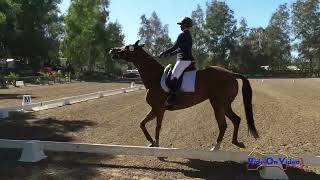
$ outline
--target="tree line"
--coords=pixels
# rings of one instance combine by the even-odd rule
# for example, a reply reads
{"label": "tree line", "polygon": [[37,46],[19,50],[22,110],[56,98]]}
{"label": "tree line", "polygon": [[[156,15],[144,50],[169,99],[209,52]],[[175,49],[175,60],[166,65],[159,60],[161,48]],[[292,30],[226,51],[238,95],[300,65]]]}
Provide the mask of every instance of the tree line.
{"label": "tree line", "polygon": [[[288,66],[293,65],[299,68],[301,72],[311,75],[320,75],[320,21],[319,0],[297,0],[292,4],[282,4],[274,11],[266,27],[259,27],[249,28],[245,17],[238,20],[234,17],[234,11],[223,1],[209,0],[203,10],[199,5],[190,14],[185,14],[193,19],[194,25],[191,32],[194,40],[193,53],[200,69],[213,65],[218,65],[242,73],[253,74],[268,71],[276,73],[289,71]],[[67,15],[61,15],[58,6],[62,0],[0,0],[0,58],[17,58],[27,61],[33,69],[39,69],[44,62],[58,62],[61,57],[66,58],[74,67],[78,71],[101,71],[111,74],[119,73],[126,63],[119,61],[113,61],[108,52],[112,47],[124,45],[124,35],[119,22],[109,22],[109,0],[72,0]],[[173,44],[172,40],[169,36],[168,25],[162,23],[155,11],[148,17],[143,14],[140,18],[140,26],[138,34],[139,39],[146,44],[145,49],[155,57]],[[175,61],[171,58],[160,61],[165,64]]]}

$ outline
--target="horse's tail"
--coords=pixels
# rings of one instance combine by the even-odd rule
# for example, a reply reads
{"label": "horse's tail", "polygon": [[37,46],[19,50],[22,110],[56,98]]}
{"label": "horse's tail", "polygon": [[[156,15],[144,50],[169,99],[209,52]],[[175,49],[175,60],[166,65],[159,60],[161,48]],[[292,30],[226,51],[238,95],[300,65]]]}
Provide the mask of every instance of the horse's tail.
{"label": "horse's tail", "polygon": [[235,73],[233,73],[236,78],[241,78],[243,82],[242,92],[243,94],[243,99],[245,108],[245,112],[247,121],[248,129],[251,135],[255,138],[259,138],[259,135],[257,130],[255,126],[253,115],[252,104],[252,89],[250,83],[248,79],[242,75]]}

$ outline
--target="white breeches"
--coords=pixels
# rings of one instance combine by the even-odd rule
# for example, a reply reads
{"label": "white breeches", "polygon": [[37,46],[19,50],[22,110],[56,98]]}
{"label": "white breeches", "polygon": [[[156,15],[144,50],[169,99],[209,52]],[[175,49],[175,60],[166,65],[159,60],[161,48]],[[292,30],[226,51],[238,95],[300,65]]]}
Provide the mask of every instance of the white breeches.
{"label": "white breeches", "polygon": [[177,61],[173,69],[172,75],[171,77],[171,81],[174,78],[180,79],[179,78],[183,72],[191,63],[191,61]]}

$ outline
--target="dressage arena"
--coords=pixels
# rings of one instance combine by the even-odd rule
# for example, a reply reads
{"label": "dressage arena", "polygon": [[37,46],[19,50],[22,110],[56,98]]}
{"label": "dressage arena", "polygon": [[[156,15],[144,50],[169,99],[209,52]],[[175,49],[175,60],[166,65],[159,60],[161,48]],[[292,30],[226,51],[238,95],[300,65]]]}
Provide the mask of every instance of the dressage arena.
{"label": "dressage arena", "polygon": [[[258,141],[249,136],[244,113],[241,89],[232,106],[235,111],[242,119],[239,132],[239,140],[246,145],[247,149],[240,149],[231,144],[233,126],[231,121],[227,120],[228,127],[221,148],[226,151],[247,151],[254,150],[266,153],[282,153],[298,156],[302,154],[320,155],[320,95],[320,79],[270,79],[268,80],[250,80],[253,91],[253,108],[256,125],[261,137]],[[145,101],[145,90],[111,96],[72,105],[28,114],[15,114],[8,120],[0,121],[0,139],[34,139],[48,141],[54,141],[144,146],[148,144],[139,126],[140,120],[144,118],[150,108]],[[1,179],[111,179],[184,179],[188,178],[223,179],[255,179],[259,177],[257,171],[247,171],[246,165],[232,162],[213,162],[201,160],[192,160],[172,158],[168,158],[162,161],[154,157],[126,156],[111,156],[98,154],[47,152],[48,158],[38,163],[22,163],[11,160],[19,159],[20,154],[19,150],[1,150],[0,157],[0,169]],[[183,110],[172,112],[166,112],[164,119],[160,136],[160,146],[188,149],[209,150],[216,139],[218,134],[218,128],[212,108],[207,100],[199,105]],[[32,100],[43,99],[53,99],[61,97],[129,86],[129,84],[121,83],[91,83],[61,85],[52,90],[35,88],[28,90],[36,97]],[[320,179],[320,167],[305,167],[304,171],[292,168],[287,170],[288,178],[301,179]],[[0,99],[0,107],[6,104],[15,105],[19,101],[7,94],[8,99]],[[155,122],[153,121],[146,125],[150,132],[154,134]],[[23,90],[17,89],[15,95],[23,95]],[[239,89],[243,84],[239,82]]]}

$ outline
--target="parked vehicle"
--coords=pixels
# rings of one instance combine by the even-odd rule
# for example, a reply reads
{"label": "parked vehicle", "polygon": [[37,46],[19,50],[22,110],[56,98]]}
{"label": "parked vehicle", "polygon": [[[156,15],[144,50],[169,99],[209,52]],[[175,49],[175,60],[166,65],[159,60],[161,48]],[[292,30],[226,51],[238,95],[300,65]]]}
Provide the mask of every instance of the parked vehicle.
{"label": "parked vehicle", "polygon": [[124,77],[129,78],[139,78],[140,76],[140,75],[137,69],[133,69],[135,70],[127,70],[126,73],[123,74]]}

